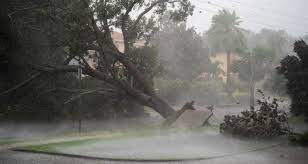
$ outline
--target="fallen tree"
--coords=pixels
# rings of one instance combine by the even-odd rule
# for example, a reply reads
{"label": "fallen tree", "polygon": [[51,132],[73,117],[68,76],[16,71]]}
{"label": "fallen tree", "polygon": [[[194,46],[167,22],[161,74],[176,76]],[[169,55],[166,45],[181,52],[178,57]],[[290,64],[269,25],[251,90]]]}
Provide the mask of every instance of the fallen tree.
{"label": "fallen tree", "polygon": [[166,118],[167,119],[163,122],[162,127],[167,127],[171,125],[173,123],[187,110],[196,110],[193,105],[194,105],[194,104],[193,100],[192,102],[189,102],[185,104],[184,105],[181,109],[177,111],[173,114]]}
{"label": "fallen tree", "polygon": [[[122,90],[129,96],[141,104],[150,107],[166,118],[174,113],[174,109],[162,99],[157,96],[151,83],[151,78],[141,71],[132,63],[130,55],[131,49],[136,41],[141,40],[145,41],[145,46],[147,46],[147,40],[153,33],[157,31],[158,27],[155,21],[169,9],[171,14],[170,19],[181,21],[185,20],[193,11],[193,7],[188,0],[181,0],[177,1],[169,0],[152,0],[148,1],[138,0],[125,0],[99,1],[78,0],[74,1],[43,1],[38,3],[45,5],[36,5],[19,9],[8,14],[14,24],[20,13],[27,12],[32,12],[35,20],[40,21],[46,19],[53,21],[57,26],[56,30],[41,28],[45,24],[39,23],[40,27],[35,27],[27,24],[27,28],[39,31],[39,32],[49,34],[53,46],[62,48],[66,55],[65,64],[63,65],[45,64],[39,65],[33,65],[32,61],[28,61],[35,73],[45,72],[54,73],[77,72],[80,67],[83,71],[83,74],[90,76]],[[121,29],[124,41],[124,52],[120,51],[113,40],[112,35],[114,27]],[[30,81],[34,81],[40,75],[36,75],[4,92],[0,94],[5,95],[22,87]],[[73,59],[79,61],[79,66],[69,66],[68,63]],[[89,58],[95,58],[97,66],[94,67],[88,63]],[[155,14],[159,17],[145,17],[150,12]],[[131,16],[133,12],[139,13],[136,18]]]}

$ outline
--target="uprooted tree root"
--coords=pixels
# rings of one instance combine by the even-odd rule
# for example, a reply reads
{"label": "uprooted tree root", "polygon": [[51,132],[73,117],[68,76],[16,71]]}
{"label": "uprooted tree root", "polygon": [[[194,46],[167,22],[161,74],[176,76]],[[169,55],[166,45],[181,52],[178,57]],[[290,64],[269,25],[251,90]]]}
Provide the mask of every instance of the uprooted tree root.
{"label": "uprooted tree root", "polygon": [[197,110],[194,107],[194,101],[190,102],[188,102],[179,110],[174,114],[170,116],[163,122],[162,127],[169,127],[172,123],[176,121],[177,118],[187,110]]}
{"label": "uprooted tree root", "polygon": [[247,137],[265,138],[278,136],[287,135],[291,133],[288,122],[288,118],[286,113],[284,111],[278,110],[278,99],[274,98],[273,99],[269,98],[265,98],[263,92],[259,90],[258,92],[262,95],[262,98],[256,102],[261,106],[258,110],[253,109],[244,111],[237,115],[225,115],[224,122],[220,124],[220,132],[222,133],[242,136]]}

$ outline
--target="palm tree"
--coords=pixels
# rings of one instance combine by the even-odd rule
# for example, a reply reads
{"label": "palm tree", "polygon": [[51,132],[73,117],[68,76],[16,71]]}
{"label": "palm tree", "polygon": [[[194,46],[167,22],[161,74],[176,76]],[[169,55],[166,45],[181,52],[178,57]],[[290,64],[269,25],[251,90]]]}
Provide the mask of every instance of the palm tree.
{"label": "palm tree", "polygon": [[222,51],[226,52],[227,62],[227,68],[226,72],[227,76],[227,91],[229,95],[231,95],[230,86],[231,82],[230,79],[231,53],[233,52],[238,48],[240,48],[244,46],[244,37],[245,39],[243,32],[246,31],[238,26],[242,23],[241,22],[240,18],[236,15],[234,11],[232,13],[225,9],[221,10],[220,10],[218,14],[213,16],[212,19],[212,24],[210,28],[207,33],[209,42],[211,47],[213,51]]}

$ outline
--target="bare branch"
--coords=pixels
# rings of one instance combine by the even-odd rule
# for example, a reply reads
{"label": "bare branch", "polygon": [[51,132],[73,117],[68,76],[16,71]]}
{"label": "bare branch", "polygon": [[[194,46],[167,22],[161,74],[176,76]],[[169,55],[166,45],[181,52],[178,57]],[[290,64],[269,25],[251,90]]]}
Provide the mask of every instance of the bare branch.
{"label": "bare branch", "polygon": [[67,104],[72,102],[76,100],[81,98],[83,96],[91,94],[101,94],[105,95],[109,92],[110,93],[112,93],[113,90],[104,90],[104,91],[101,89],[97,89],[95,90],[91,90],[83,92],[77,95],[70,98],[69,100],[65,101],[64,105],[65,104]]}
{"label": "bare branch", "polygon": [[166,2],[169,0],[157,0],[157,1],[152,3],[151,5],[138,15],[137,20],[136,18],[134,25],[133,23],[132,29],[135,29],[142,18],[142,17],[152,10],[154,7],[160,3]]}
{"label": "bare branch", "polygon": [[127,9],[125,15],[128,15],[132,10],[137,3],[141,1],[142,0],[136,0],[134,1],[133,1]]}
{"label": "bare branch", "polygon": [[[52,88],[40,93],[39,96],[52,92],[65,92],[74,94],[75,93],[85,92],[89,92],[89,90],[85,90],[73,89],[58,87],[56,88]],[[113,92],[116,90],[104,88],[99,88],[98,90],[97,88],[97,93],[109,92]]]}
{"label": "bare branch", "polygon": [[31,65],[32,68],[36,70],[48,73],[62,73],[73,72],[77,72],[79,66],[68,65],[64,66],[66,65],[60,66],[49,66],[51,65],[47,66],[35,65]]}
{"label": "bare branch", "polygon": [[24,86],[33,80],[37,78],[41,75],[41,73],[37,73],[33,75],[29,78],[13,87],[1,93],[0,92],[0,96],[2,96],[14,91]]}
{"label": "bare branch", "polygon": [[14,9],[16,10],[8,14],[9,16],[10,17],[14,15],[15,14],[22,12],[26,12],[27,11],[36,9],[49,6],[49,3],[44,3],[46,4],[38,5],[39,6],[34,6],[26,8],[18,9]]}
{"label": "bare branch", "polygon": [[142,12],[139,14],[132,27],[132,30],[136,29],[136,28],[138,24],[142,18],[144,16],[149,12],[155,7],[159,4],[162,3],[172,3],[181,2],[181,0],[172,0],[174,1],[168,0],[156,0],[158,1],[154,2],[147,8]]}
{"label": "bare branch", "polygon": [[80,92],[80,90],[72,89],[65,88],[59,87],[56,88],[52,88],[44,91],[38,94],[37,97],[39,97],[46,94],[53,92],[59,92],[57,91],[62,92],[73,93],[71,94]]}

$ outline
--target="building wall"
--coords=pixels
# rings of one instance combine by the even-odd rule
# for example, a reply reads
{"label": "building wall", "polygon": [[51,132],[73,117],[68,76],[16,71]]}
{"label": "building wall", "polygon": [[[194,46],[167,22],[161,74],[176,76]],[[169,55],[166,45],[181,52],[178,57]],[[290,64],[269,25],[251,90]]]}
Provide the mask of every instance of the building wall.
{"label": "building wall", "polygon": [[[115,31],[111,33],[112,38],[114,43],[117,47],[120,52],[124,52],[124,47],[125,49],[124,43],[124,39],[122,33],[118,32],[115,32]],[[133,45],[136,47],[143,47],[145,45],[145,41],[138,41]]]}
{"label": "building wall", "polygon": [[125,48],[124,43],[124,39],[122,33],[118,32],[112,32],[111,35],[114,43],[120,52],[124,52],[124,46]]}
{"label": "building wall", "polygon": [[[219,77],[221,77],[222,78],[224,82],[226,82],[227,74],[226,76],[227,70],[227,54],[225,53],[216,53],[216,54],[210,57],[210,59],[212,62],[216,62],[217,61],[222,64],[219,65],[220,69],[221,69],[226,73],[221,73]],[[235,60],[239,59],[238,58],[236,54],[231,54],[231,65]],[[237,74],[235,74],[231,72],[231,78],[236,78]]]}
{"label": "building wall", "polygon": [[[117,32],[115,31],[111,33],[111,36],[115,45],[118,49],[120,52],[124,52],[124,48],[125,48],[124,44],[124,40],[123,36],[121,32]],[[97,65],[95,59],[93,58],[88,58],[87,61],[90,65],[92,68],[96,68]],[[139,41],[134,44],[135,47],[141,47],[145,45],[144,41]],[[78,65],[78,61],[74,60],[72,60],[70,64],[73,65]],[[88,53],[93,54],[94,54],[94,51]]]}

